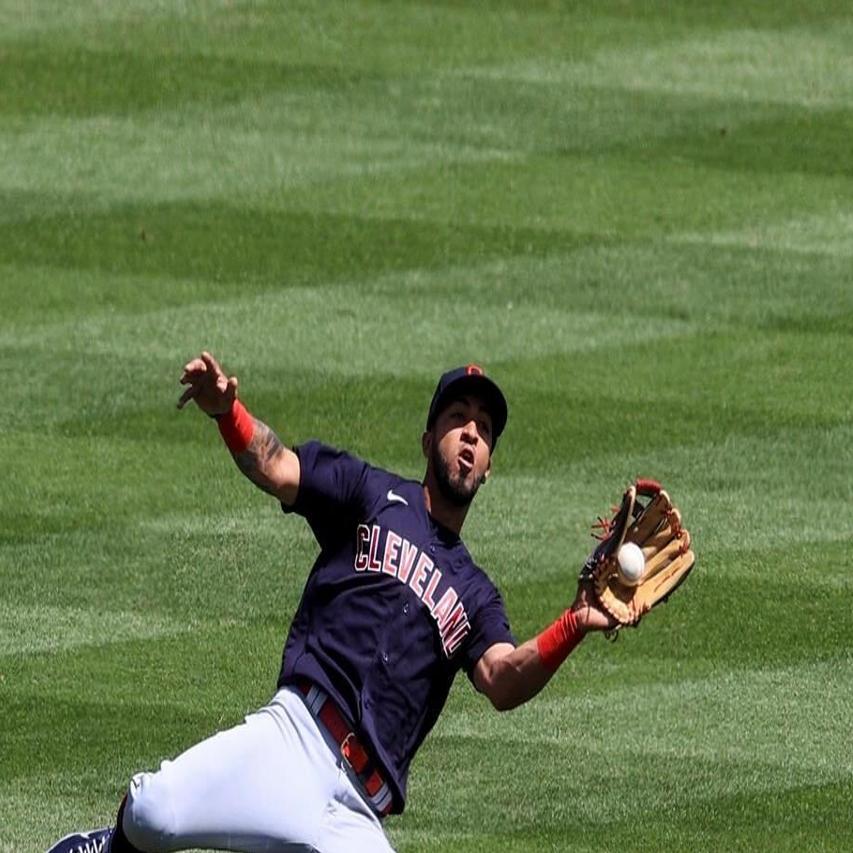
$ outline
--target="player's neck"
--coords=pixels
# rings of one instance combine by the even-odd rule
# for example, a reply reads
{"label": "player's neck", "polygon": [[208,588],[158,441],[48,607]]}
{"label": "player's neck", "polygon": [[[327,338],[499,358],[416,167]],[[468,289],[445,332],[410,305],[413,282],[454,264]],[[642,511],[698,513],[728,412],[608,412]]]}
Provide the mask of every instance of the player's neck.
{"label": "player's neck", "polygon": [[460,534],[470,505],[460,506],[449,501],[441,492],[433,478],[428,474],[423,484],[426,508],[431,517],[442,525],[458,535]]}

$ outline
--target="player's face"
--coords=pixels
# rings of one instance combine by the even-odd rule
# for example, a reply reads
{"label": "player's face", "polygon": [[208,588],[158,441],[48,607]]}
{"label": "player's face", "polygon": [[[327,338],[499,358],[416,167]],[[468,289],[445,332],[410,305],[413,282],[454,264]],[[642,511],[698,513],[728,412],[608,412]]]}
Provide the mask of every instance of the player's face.
{"label": "player's face", "polygon": [[482,400],[476,394],[458,398],[445,407],[438,416],[433,428],[429,459],[436,476],[436,480],[443,496],[456,505],[463,506],[469,504],[489,472],[492,440],[492,419]]}

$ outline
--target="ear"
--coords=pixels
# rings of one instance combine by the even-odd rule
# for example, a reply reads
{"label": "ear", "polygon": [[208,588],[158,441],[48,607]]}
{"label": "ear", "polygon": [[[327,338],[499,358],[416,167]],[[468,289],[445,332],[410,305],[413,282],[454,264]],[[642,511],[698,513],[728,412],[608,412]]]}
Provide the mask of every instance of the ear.
{"label": "ear", "polygon": [[422,435],[422,453],[425,458],[429,459],[432,443],[433,437],[431,429],[430,431],[425,431]]}
{"label": "ear", "polygon": [[491,466],[492,462],[491,455],[490,455],[486,469],[483,476],[483,482],[485,483],[488,479],[490,475],[491,471]]}

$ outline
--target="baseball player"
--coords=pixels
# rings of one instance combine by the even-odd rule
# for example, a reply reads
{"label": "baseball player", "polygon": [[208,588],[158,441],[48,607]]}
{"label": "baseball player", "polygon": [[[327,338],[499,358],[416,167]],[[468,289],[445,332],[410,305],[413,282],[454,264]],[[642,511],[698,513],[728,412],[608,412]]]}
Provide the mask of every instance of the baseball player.
{"label": "baseball player", "polygon": [[184,366],[179,408],[192,401],[215,421],[242,474],[281,503],[283,511],[305,517],[321,549],[308,578],[286,641],[277,690],[270,703],[233,728],[216,734],[151,772],[133,776],[113,827],[66,836],[49,853],[107,853],[170,851],[195,848],[243,851],[319,851],[323,853],[374,853],[392,850],[382,828],[386,815],[404,811],[409,763],[441,713],[456,674],[462,670],[499,711],[515,707],[535,696],[588,631],[611,629],[614,624],[583,582],[571,607],[538,635],[517,646],[499,592],[468,551],[459,535],[477,489],[490,475],[493,452],[507,422],[507,404],[499,387],[474,364],[441,375],[428,410],[422,446],[427,468],[422,482],[407,480],[314,440],[289,450],[266,424],[251,415],[237,396],[237,377],[226,375],[213,356],[205,352]]}

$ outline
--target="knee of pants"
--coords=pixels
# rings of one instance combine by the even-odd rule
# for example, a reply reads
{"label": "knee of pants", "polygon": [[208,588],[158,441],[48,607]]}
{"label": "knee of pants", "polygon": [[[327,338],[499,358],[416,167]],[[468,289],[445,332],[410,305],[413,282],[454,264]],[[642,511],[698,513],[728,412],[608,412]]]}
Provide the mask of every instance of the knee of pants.
{"label": "knee of pants", "polygon": [[133,846],[147,853],[156,853],[172,849],[169,843],[176,839],[178,830],[173,805],[173,793],[166,774],[161,771],[157,773],[139,773],[132,778],[128,791],[127,800],[122,825],[124,833]]}

